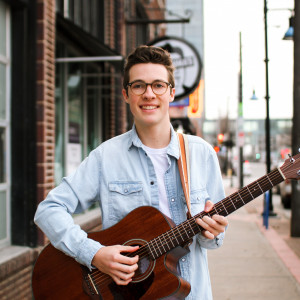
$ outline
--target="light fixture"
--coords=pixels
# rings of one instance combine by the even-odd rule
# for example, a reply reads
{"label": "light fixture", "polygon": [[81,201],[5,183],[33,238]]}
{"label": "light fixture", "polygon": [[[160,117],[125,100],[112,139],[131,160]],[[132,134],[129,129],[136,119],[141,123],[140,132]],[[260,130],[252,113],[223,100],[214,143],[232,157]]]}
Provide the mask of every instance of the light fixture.
{"label": "light fixture", "polygon": [[293,40],[294,34],[294,16],[291,16],[289,20],[289,27],[283,38],[283,40]]}
{"label": "light fixture", "polygon": [[258,100],[258,98],[255,93],[255,91],[253,88],[253,93],[250,99],[251,100]]}

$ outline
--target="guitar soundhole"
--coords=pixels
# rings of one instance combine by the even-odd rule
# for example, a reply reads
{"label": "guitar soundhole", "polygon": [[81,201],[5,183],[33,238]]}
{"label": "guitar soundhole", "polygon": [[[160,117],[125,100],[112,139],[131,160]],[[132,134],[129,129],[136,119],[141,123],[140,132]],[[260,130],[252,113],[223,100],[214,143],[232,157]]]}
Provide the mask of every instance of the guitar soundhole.
{"label": "guitar soundhole", "polygon": [[[155,261],[151,260],[147,253],[143,253],[143,255],[140,255],[138,264],[138,268],[135,272],[135,274],[133,278],[132,283],[137,283],[147,279],[152,272],[155,266]],[[147,242],[143,240],[135,239],[136,240],[131,240],[126,242],[124,245],[130,246],[134,246],[138,245],[141,246],[147,243]]]}

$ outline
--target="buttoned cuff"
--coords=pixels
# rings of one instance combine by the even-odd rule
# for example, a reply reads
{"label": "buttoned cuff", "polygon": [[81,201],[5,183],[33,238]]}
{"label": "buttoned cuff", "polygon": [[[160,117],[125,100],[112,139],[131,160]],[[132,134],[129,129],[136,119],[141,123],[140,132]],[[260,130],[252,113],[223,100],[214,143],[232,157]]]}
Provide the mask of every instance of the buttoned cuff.
{"label": "buttoned cuff", "polygon": [[205,237],[200,233],[197,237],[201,247],[208,249],[214,249],[220,247],[223,243],[224,238],[225,234],[223,233],[221,233],[213,239],[212,240]]}
{"label": "buttoned cuff", "polygon": [[97,241],[87,238],[81,245],[78,252],[78,256],[76,257],[76,261],[88,267],[91,272],[92,268],[92,264],[91,264],[94,257],[98,250],[105,246],[102,245]]}

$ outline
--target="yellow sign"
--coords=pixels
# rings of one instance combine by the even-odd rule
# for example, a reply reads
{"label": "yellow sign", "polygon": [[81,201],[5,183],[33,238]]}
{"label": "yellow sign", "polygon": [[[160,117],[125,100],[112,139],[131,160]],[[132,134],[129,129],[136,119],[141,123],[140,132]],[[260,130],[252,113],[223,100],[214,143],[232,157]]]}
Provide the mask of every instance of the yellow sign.
{"label": "yellow sign", "polygon": [[188,118],[194,118],[198,117],[199,119],[202,115],[204,106],[204,79],[200,80],[199,84],[195,91],[189,95]]}

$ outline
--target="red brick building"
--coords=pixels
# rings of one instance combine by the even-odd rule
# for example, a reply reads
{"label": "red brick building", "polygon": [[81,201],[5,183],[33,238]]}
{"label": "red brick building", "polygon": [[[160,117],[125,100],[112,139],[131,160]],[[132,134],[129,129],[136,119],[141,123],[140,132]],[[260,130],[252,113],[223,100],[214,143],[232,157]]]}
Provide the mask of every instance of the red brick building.
{"label": "red brick building", "polygon": [[[87,0],[83,1],[67,0],[0,0],[0,75],[1,82],[0,87],[0,299],[32,299],[31,284],[31,274],[34,262],[41,248],[47,243],[47,239],[35,226],[33,219],[37,205],[60,180],[62,176],[69,174],[90,151],[103,141],[124,132],[131,127],[132,123],[127,107],[121,97],[123,60],[134,47],[140,44],[145,44],[150,40],[164,33],[164,28],[160,23],[148,22],[141,24],[138,20],[164,19],[164,1],[128,0]],[[101,216],[93,210],[76,219],[87,232],[101,225]]]}

